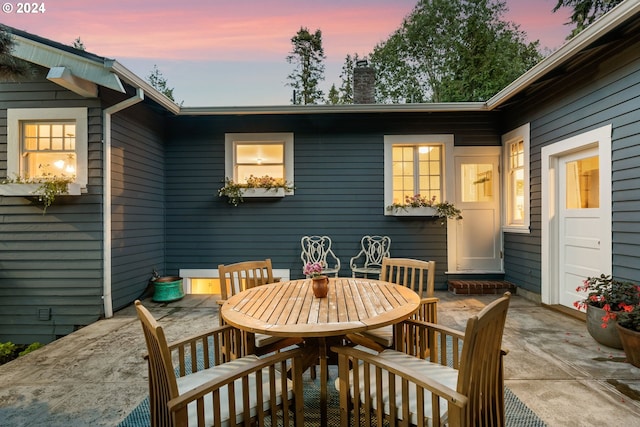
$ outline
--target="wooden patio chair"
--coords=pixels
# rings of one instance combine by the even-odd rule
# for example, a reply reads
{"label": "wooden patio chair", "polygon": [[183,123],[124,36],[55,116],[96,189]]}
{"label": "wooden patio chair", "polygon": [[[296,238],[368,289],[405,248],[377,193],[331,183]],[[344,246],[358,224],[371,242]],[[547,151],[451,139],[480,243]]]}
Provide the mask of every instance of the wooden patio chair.
{"label": "wooden patio chair", "polygon": [[322,273],[328,275],[333,275],[337,278],[341,263],[339,259],[334,253],[331,248],[332,244],[330,237],[326,236],[303,236],[301,239],[301,248],[302,246],[301,259],[303,264],[319,262],[323,268]]}
{"label": "wooden patio chair", "polygon": [[[437,306],[438,298],[433,297],[434,293],[435,261],[427,261],[403,258],[385,258],[382,261],[380,280],[387,281],[413,289],[421,298],[420,308],[412,318],[432,323],[437,323]],[[393,325],[365,331],[359,334],[366,339],[361,341],[357,335],[348,336],[354,343],[364,345],[379,351],[393,346]]]}
{"label": "wooden patio chair", "polygon": [[507,353],[501,350],[502,339],[510,297],[508,292],[502,297],[485,307],[479,314],[468,319],[464,334],[452,329],[426,322],[410,319],[395,325],[396,330],[395,349],[389,349],[377,354],[346,346],[332,348],[338,355],[339,371],[335,386],[339,389],[342,427],[348,427],[352,413],[354,426],[370,426],[386,418],[392,425],[474,427],[501,427],[505,426],[504,399],[503,357]]}
{"label": "wooden patio chair", "polygon": [[[221,290],[221,299],[217,302],[221,306],[229,298],[244,290],[258,286],[269,284],[274,282],[271,259],[248,261],[225,265],[219,265],[218,268]],[[302,342],[302,339],[274,337],[269,335],[248,333],[248,338],[254,337],[255,348],[255,352],[260,355],[268,354],[283,348]],[[219,316],[220,326],[225,324],[223,317]]]}
{"label": "wooden patio chair", "polygon": [[355,257],[350,258],[350,265],[352,272],[352,277],[356,277],[359,273],[366,278],[370,275],[380,276],[383,259],[390,257],[390,249],[391,239],[387,236],[371,236],[367,235],[361,238],[361,250]]}
{"label": "wooden patio chair", "polygon": [[265,425],[265,420],[270,420],[270,426],[279,421],[284,425],[303,426],[302,363],[302,350],[298,349],[279,353],[263,358],[247,353],[243,341],[243,332],[229,325],[221,326],[200,334],[171,343],[167,343],[164,330],[138,299],[135,304],[145,337],[148,353],[149,394],[152,426],[172,426],[205,425],[210,426],[235,425]]}

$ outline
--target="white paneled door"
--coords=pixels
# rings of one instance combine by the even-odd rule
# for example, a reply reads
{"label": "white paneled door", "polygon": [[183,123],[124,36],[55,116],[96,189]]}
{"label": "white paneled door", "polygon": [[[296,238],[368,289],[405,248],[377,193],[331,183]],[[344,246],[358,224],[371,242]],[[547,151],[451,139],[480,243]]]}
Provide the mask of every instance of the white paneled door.
{"label": "white paneled door", "polygon": [[499,155],[482,155],[455,155],[456,184],[456,198],[455,203],[462,211],[463,220],[450,222],[455,223],[456,230],[455,272],[502,272],[502,247],[500,213],[500,196]]}

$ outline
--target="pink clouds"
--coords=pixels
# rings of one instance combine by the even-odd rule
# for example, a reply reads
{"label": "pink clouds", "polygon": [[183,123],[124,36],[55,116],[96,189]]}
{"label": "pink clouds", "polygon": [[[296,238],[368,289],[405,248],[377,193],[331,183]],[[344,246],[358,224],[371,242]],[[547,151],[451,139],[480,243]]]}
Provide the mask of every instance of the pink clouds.
{"label": "pink clouds", "polygon": [[221,60],[240,60],[249,56],[256,59],[277,55],[283,59],[290,49],[290,39],[302,25],[314,30],[320,27],[325,38],[325,53],[343,58],[346,53],[368,51],[398,26],[403,18],[412,8],[413,0],[364,2],[326,1],[321,2],[279,1],[261,1],[207,2],[203,1],[175,2],[132,2],[124,0],[84,3],[60,0],[43,14],[29,16],[13,14],[3,16],[4,23],[64,43],[70,43],[80,35],[88,50],[103,56],[178,59],[200,59],[204,56]]}

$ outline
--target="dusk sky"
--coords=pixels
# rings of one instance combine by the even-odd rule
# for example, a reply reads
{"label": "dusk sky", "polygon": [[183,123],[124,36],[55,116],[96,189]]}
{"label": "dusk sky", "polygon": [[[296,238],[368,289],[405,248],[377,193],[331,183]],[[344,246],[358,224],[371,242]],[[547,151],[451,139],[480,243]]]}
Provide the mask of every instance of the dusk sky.
{"label": "dusk sky", "polygon": [[[176,102],[184,101],[184,106],[211,106],[290,105],[291,89],[286,83],[293,66],[285,61],[292,47],[290,40],[303,25],[311,31],[322,30],[325,59],[325,80],[321,87],[326,93],[331,84],[341,85],[339,75],[346,55],[357,53],[361,56],[370,53],[376,44],[385,40],[400,25],[403,18],[411,12],[418,0],[153,0],[92,0],[52,0],[36,3],[44,5],[44,13],[17,14],[18,1],[3,0],[0,23],[70,45],[79,36],[89,52],[115,59],[140,77],[145,79],[156,64],[174,91]],[[531,40],[538,40],[549,53],[563,44],[572,27],[567,25],[571,10],[567,8],[551,13],[558,0],[506,0],[509,10],[504,19],[517,23]]]}

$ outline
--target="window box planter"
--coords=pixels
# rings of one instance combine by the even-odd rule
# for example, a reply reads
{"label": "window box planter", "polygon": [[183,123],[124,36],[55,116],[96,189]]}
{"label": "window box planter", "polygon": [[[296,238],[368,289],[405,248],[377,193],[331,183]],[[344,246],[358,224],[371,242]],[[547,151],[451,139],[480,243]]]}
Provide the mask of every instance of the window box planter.
{"label": "window box planter", "polygon": [[417,216],[434,217],[438,216],[435,208],[431,207],[406,207],[404,208],[397,208],[390,210],[386,210],[385,214],[389,216]]}
{"label": "window box planter", "polygon": [[[6,184],[0,184],[0,196],[36,197],[38,196],[37,192],[41,184],[35,183],[10,183]],[[70,183],[67,189],[66,195],[77,196],[81,194],[80,184]]]}
{"label": "window box planter", "polygon": [[241,190],[242,196],[244,198],[283,198],[286,194],[284,188],[273,188],[269,189],[265,188],[247,188]]}

